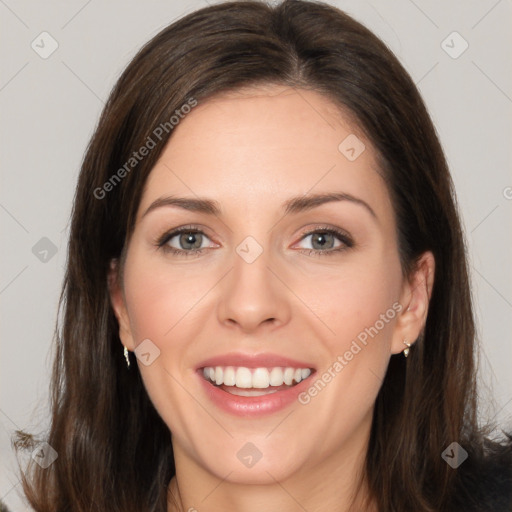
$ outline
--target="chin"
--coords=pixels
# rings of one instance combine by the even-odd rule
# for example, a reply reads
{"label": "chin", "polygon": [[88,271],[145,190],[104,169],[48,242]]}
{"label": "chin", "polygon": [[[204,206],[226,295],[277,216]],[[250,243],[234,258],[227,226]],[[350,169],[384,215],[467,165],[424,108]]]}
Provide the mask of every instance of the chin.
{"label": "chin", "polygon": [[207,469],[211,473],[221,480],[239,484],[255,485],[273,484],[277,481],[283,481],[287,479],[300,469],[302,462],[298,460],[296,451],[286,451],[283,455],[269,444],[267,449],[271,455],[267,456],[263,447],[260,451],[251,441],[243,443],[238,443],[236,451],[227,450],[218,454],[209,454],[208,458],[203,459],[202,463]]}

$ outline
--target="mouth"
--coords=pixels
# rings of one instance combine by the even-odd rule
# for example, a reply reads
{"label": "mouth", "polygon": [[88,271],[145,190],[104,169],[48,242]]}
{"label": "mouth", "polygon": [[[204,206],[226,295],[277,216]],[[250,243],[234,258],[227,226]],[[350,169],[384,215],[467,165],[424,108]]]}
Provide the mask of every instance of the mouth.
{"label": "mouth", "polygon": [[211,359],[196,369],[197,374],[201,384],[206,398],[219,409],[232,415],[244,418],[250,417],[255,418],[277,412],[286,408],[297,402],[300,393],[307,389],[316,370],[305,363],[279,357],[264,357],[240,360],[238,356]]}
{"label": "mouth", "polygon": [[309,377],[315,370],[311,368],[277,367],[259,367],[255,368],[226,366],[207,366],[198,370],[203,379],[221,390],[236,396],[253,397],[263,396],[292,388]]}

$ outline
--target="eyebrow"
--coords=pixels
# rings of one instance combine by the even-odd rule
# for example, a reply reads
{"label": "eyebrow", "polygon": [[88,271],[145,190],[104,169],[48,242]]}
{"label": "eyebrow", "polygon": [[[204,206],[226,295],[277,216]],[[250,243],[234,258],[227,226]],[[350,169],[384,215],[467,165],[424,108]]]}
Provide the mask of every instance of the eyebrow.
{"label": "eyebrow", "polygon": [[[363,207],[375,218],[378,218],[373,209],[365,201],[350,194],[339,192],[333,193],[322,193],[307,195],[293,197],[284,202],[282,206],[285,214],[297,213],[310,210],[324,204],[331,202],[347,201]],[[142,216],[143,218],[149,213],[157,208],[173,206],[187,210],[217,216],[221,215],[221,209],[220,205],[217,201],[205,198],[190,198],[171,196],[157,198],[147,209]]]}

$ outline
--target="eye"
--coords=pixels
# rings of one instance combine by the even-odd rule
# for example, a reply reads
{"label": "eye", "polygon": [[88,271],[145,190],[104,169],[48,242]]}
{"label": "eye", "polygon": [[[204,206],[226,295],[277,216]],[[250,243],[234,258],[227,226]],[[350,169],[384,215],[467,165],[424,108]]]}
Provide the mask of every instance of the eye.
{"label": "eye", "polygon": [[163,235],[157,240],[156,245],[167,253],[186,256],[201,254],[209,246],[203,246],[204,241],[210,239],[200,229],[194,226],[183,226]]}
{"label": "eye", "polygon": [[[328,255],[337,254],[354,246],[354,243],[350,235],[340,230],[328,227],[318,227],[304,234],[301,241],[311,237],[311,242],[312,248],[305,248],[304,251],[310,255]],[[335,245],[337,240],[339,245]]]}
{"label": "eye", "polygon": [[[203,246],[204,242],[209,239],[203,231],[198,226],[183,226],[163,234],[154,244],[165,252],[179,256],[194,256],[203,253],[205,249],[211,248],[211,246]],[[350,235],[344,231],[329,227],[321,226],[303,234],[301,241],[311,238],[312,248],[302,248],[302,251],[309,255],[330,255],[337,254],[354,246],[354,243]]]}

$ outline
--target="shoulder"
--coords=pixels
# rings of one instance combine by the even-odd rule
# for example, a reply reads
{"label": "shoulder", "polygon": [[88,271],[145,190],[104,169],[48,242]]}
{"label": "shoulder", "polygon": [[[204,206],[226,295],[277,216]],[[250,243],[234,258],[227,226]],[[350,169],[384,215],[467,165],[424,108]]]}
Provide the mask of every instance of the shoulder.
{"label": "shoulder", "polygon": [[471,442],[463,446],[468,453],[468,457],[457,470],[456,486],[452,503],[453,510],[468,512],[512,512],[512,434],[506,434],[506,438],[501,441],[493,441],[487,438]]}

